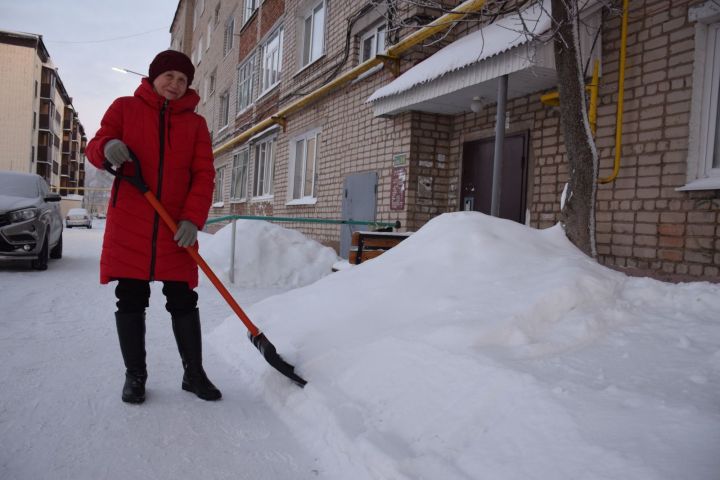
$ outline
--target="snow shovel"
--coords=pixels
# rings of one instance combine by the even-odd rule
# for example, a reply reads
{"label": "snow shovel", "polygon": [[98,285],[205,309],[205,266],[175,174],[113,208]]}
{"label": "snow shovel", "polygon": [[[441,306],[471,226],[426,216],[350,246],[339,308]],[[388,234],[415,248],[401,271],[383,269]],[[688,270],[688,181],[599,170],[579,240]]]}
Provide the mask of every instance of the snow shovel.
{"label": "snow shovel", "polygon": [[[197,243],[185,249],[202,270],[246,327],[248,331],[248,337],[252,343],[260,352],[269,364],[300,387],[304,387],[307,382],[294,372],[294,367],[283,360],[277,352],[275,347],[250,319],[198,252]],[[118,179],[125,180],[139,190],[174,234],[177,230],[177,225],[164,207],[143,180],[139,161],[131,150],[130,155],[136,173],[132,176],[122,175],[119,171],[113,168],[109,162],[105,161],[104,166],[106,170]]]}

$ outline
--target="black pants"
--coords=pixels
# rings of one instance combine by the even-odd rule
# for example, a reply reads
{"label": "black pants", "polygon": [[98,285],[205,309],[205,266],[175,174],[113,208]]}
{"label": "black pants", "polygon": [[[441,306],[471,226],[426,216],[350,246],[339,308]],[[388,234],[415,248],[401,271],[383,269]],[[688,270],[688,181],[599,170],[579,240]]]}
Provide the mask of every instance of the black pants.
{"label": "black pants", "polygon": [[[133,279],[119,279],[115,290],[115,294],[118,300],[116,304],[119,313],[143,313],[149,305],[149,300],[151,292],[149,283],[148,281]],[[178,317],[193,311],[197,308],[198,295],[194,290],[190,289],[186,282],[170,281],[164,281],[162,291],[166,298],[166,303],[165,308],[174,317]]]}

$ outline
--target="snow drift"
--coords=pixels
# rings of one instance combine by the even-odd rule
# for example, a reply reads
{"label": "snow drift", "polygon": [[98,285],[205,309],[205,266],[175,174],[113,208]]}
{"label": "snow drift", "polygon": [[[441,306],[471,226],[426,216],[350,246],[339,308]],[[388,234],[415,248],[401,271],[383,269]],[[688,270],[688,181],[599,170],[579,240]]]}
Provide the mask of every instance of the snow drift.
{"label": "snow drift", "polygon": [[[235,266],[235,285],[243,288],[295,287],[307,285],[330,273],[333,265],[338,259],[333,249],[322,245],[298,232],[264,221],[238,220],[236,227]],[[200,245],[200,253],[224,282],[229,281],[232,224],[228,224],[213,235],[202,234]]]}
{"label": "snow drift", "polygon": [[[260,302],[249,309],[250,316],[263,328],[281,352],[310,383],[302,391],[270,369],[250,346],[235,341],[244,334],[238,320],[229,318],[208,338],[230,363],[239,365],[249,388],[264,396],[305,445],[319,456],[328,478],[367,479],[521,479],[714,478],[720,466],[713,449],[719,444],[720,417],[706,390],[708,379],[720,376],[718,318],[706,312],[720,312],[719,287],[701,283],[689,288],[629,277],[598,265],[571,245],[559,227],[539,230],[475,213],[443,214],[378,259],[324,278],[311,285]],[[694,365],[697,373],[676,378],[678,364]]]}

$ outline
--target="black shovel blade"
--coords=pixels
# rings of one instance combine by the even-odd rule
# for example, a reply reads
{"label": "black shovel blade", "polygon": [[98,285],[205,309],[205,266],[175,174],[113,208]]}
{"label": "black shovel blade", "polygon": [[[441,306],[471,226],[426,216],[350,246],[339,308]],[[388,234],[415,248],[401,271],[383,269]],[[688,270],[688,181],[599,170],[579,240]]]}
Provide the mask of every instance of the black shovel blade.
{"label": "black shovel blade", "polygon": [[255,336],[254,336],[248,332],[248,337],[252,343],[260,352],[269,364],[300,387],[304,387],[307,381],[297,375],[294,371],[294,367],[283,360],[281,356],[277,352],[275,347],[262,332]]}

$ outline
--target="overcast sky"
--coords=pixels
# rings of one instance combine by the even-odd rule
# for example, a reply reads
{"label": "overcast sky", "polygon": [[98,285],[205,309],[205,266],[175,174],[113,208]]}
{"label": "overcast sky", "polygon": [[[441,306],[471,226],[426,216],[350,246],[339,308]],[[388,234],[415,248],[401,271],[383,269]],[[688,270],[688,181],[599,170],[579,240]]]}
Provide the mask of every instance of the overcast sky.
{"label": "overcast sky", "polygon": [[103,114],[113,100],[118,96],[132,95],[140,80],[139,76],[112,71],[113,66],[125,68],[146,74],[150,62],[155,54],[168,48],[170,43],[169,29],[178,1],[174,0],[124,0],[119,2],[106,0],[0,0],[0,29],[25,32],[43,35],[44,42],[77,111],[89,140],[95,134]]}

